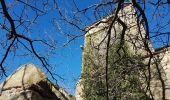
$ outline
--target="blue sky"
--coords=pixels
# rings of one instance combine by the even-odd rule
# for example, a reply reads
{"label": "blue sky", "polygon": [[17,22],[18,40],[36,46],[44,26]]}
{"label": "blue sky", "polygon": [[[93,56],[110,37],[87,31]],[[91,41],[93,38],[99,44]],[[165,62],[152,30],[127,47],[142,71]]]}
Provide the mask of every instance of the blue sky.
{"label": "blue sky", "polygon": [[[56,76],[57,81],[58,79],[58,84],[65,88],[71,93],[74,94],[75,89],[75,85],[78,79],[79,79],[81,68],[81,55],[82,51],[81,50],[80,45],[83,45],[84,41],[84,37],[77,38],[76,40],[71,42],[70,44],[65,47],[63,47],[64,43],[65,43],[70,39],[67,37],[62,35],[61,32],[56,30],[56,25],[60,24],[60,26],[65,32],[70,33],[74,35],[83,34],[83,33],[76,29],[77,28],[72,27],[63,21],[59,20],[59,16],[57,11],[51,6],[52,7],[48,7],[45,9],[49,10],[48,14],[43,15],[37,18],[37,19],[34,24],[30,27],[28,31],[23,32],[24,28],[22,26],[17,28],[17,32],[24,35],[29,37],[35,39],[55,40],[56,49],[52,51],[54,53],[52,53],[48,56],[46,56],[46,54],[49,50],[49,48],[44,46],[44,45],[36,43],[34,43],[34,45],[37,51],[43,56],[45,55],[47,58],[52,67],[53,68],[50,68],[52,72],[64,78],[64,80],[63,80]],[[17,45],[16,43],[16,48],[17,48],[15,52],[10,52],[9,56],[7,58],[5,64],[4,62],[4,66],[7,71],[7,75],[9,75],[13,72],[20,66],[27,63],[32,63],[37,65],[42,68],[44,72],[46,72],[47,76],[53,81],[51,77],[47,72],[42,66],[40,62],[37,58],[32,55],[21,56],[24,54],[28,52],[28,51],[24,49],[21,45]],[[17,2],[15,6],[15,1],[11,0],[7,0],[7,3],[6,1],[8,7],[12,7],[9,11],[13,19],[17,19],[19,18],[15,16],[21,14],[23,5],[21,4],[17,4]],[[73,5],[68,0],[64,0],[59,2],[59,4],[62,10],[69,14],[73,13],[74,9],[71,5]],[[29,6],[25,12],[27,16],[23,18],[28,20],[32,20],[35,16],[35,12],[31,9],[30,10]],[[93,3],[95,3],[95,0],[94,1],[90,0],[86,0],[86,2],[84,2],[77,0],[77,1],[79,5],[80,9],[82,9],[88,6]],[[1,30],[0,29],[1,39],[4,43],[6,35],[4,33],[7,31]],[[4,52],[5,54],[5,48],[4,50],[1,46],[1,53],[0,55],[2,59]],[[57,19],[57,23],[52,22],[54,18]],[[29,45],[26,41],[20,40],[27,45]],[[89,24],[93,21],[88,21],[84,24]],[[4,20],[0,18],[0,21],[2,24]],[[37,6],[41,9],[41,4]],[[16,26],[20,23],[15,22]],[[2,82],[3,81],[5,77],[3,77],[3,78],[0,82]],[[10,41],[9,42],[8,40],[7,45],[9,45]],[[26,26],[29,23],[25,23]],[[86,25],[82,25],[83,28]],[[0,15],[1,18],[4,16]],[[7,21],[7,25],[9,25],[8,23]],[[31,4],[31,2],[28,3]]]}

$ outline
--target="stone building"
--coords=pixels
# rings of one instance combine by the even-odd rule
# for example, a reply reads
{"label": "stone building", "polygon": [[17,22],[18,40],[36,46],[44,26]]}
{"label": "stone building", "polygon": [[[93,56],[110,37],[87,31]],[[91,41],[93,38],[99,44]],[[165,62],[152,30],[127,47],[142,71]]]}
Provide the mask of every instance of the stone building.
{"label": "stone building", "polygon": [[[158,49],[154,49],[152,46],[152,43],[148,42],[148,47],[152,53],[153,57],[151,57],[151,54],[145,49],[145,45],[144,43],[146,34],[143,25],[138,26],[138,23],[136,13],[134,9],[131,4],[125,4],[124,6],[119,13],[118,16],[126,25],[127,27],[124,37],[124,49],[128,49],[127,51],[131,53],[127,54],[134,57],[139,57],[141,62],[144,64],[141,66],[134,65],[138,67],[143,67],[148,65],[148,63],[150,67],[149,69],[150,71],[147,70],[148,66],[143,69],[146,73],[145,73],[141,71],[136,75],[140,75],[139,80],[140,78],[142,91],[146,92],[148,98],[152,98],[156,100],[161,100],[163,96],[163,95],[165,91],[165,99],[170,100],[170,86],[170,72],[169,74],[170,68],[170,58],[169,47],[162,47]],[[105,75],[104,74],[106,62],[106,57],[108,38],[108,29],[111,21],[114,17],[114,12],[113,14],[105,17],[99,21],[96,22],[86,28],[88,31],[85,36],[85,41],[83,50],[82,55],[82,70],[80,79],[78,83],[77,82],[76,99],[79,100],[86,100],[84,99],[83,99],[86,91],[87,86],[83,84],[85,83],[92,82],[87,80],[93,80],[97,72],[99,71],[102,73],[100,76],[99,72],[96,77],[101,77],[97,79],[104,79]],[[122,31],[123,27],[116,21],[111,30],[110,47],[114,47],[122,44],[119,44],[121,40]],[[131,93],[122,95],[121,99],[127,99],[128,96],[125,97],[124,95],[130,95],[133,99],[138,100],[137,96],[130,92]],[[150,78],[149,82],[145,82],[147,79],[148,73]],[[112,52],[113,51],[109,49],[110,55],[113,53],[117,53],[116,51]],[[90,84],[89,89],[93,89],[93,84]],[[121,55],[122,52],[121,49],[118,55]],[[114,81],[110,81],[114,86]],[[147,85],[149,84],[149,90],[146,89],[148,89]],[[103,82],[105,81],[101,80],[101,83],[105,83]],[[110,65],[109,69],[112,66]],[[149,60],[151,60],[150,64]],[[93,93],[89,93],[89,95],[91,94]],[[109,95],[113,95],[115,94],[111,94]],[[112,96],[111,99],[113,99]],[[135,69],[138,70],[140,69]],[[89,76],[86,75],[88,74]],[[100,86],[95,86],[98,87]]]}
{"label": "stone building", "polygon": [[61,87],[55,84],[54,84],[50,81],[42,70],[35,65],[33,64],[26,64],[24,65],[23,65],[19,68],[12,74],[6,78],[6,79],[0,86],[0,100],[75,100],[74,96],[73,96],[67,92]]}

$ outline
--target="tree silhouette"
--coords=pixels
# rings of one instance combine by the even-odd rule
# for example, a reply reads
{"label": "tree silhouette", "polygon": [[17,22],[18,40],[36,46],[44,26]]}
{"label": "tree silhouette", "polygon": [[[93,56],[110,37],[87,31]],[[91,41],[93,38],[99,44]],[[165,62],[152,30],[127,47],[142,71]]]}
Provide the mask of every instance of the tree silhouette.
{"label": "tree silhouette", "polygon": [[[120,54],[124,48],[127,35],[126,33],[130,28],[121,17],[119,14],[125,5],[131,4],[135,11],[136,20],[137,24],[135,26],[138,32],[135,38],[140,37],[142,45],[139,49],[146,50],[144,51],[148,53],[142,58],[146,58],[147,66],[145,71],[147,87],[146,85],[146,92],[150,94],[153,100],[152,93],[150,87],[151,82],[152,78],[152,70],[151,66],[154,64],[159,81],[160,79],[162,90],[162,99],[165,100],[165,84],[160,66],[161,58],[157,59],[156,55],[160,52],[168,50],[169,49],[159,49],[151,50],[154,49],[149,46],[151,42],[155,49],[164,46],[168,47],[169,41],[169,26],[170,22],[169,13],[169,9],[170,0],[106,0],[96,0],[92,1],[90,0],[84,1],[72,0],[68,1],[52,0],[54,1],[46,0],[9,0],[10,1],[1,0],[0,14],[1,18],[0,22],[1,32],[1,36],[0,47],[2,52],[1,55],[0,67],[1,69],[1,74],[6,76],[6,69],[7,63],[9,58],[13,55],[17,58],[22,56],[30,58],[37,58],[37,61],[40,61],[43,67],[49,72],[54,80],[57,74],[52,73],[50,69],[51,65],[48,61],[49,53],[53,55],[56,54],[52,51],[56,49],[56,41],[62,38],[66,38],[69,40],[65,41],[63,47],[67,47],[70,43],[78,38],[82,37],[92,29],[106,23],[108,28],[106,32],[107,36],[103,37],[103,43],[105,40],[106,44],[105,63],[105,82],[106,98],[109,99],[109,80],[110,78],[108,70],[110,65],[109,61],[110,49],[112,41],[111,40],[111,34],[115,24],[117,23],[123,28],[119,31],[120,35],[120,41],[117,42],[118,46],[116,52],[120,57]],[[37,26],[36,27],[33,25],[40,25],[40,23],[37,23],[39,19],[47,15],[53,16],[48,18],[53,26],[56,30],[62,37],[56,38],[51,34],[42,33],[42,32],[35,34],[30,34],[31,30],[35,30]],[[110,15],[115,14],[107,20],[100,20]],[[88,26],[88,25],[98,20],[98,23],[93,26]],[[142,35],[142,31],[146,31],[144,35]],[[134,46],[138,47],[134,43]]]}

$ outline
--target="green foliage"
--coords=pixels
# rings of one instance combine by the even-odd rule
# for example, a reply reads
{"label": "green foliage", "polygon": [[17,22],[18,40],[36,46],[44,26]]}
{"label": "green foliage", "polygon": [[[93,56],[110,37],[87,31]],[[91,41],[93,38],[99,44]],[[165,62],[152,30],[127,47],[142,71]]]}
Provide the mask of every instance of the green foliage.
{"label": "green foliage", "polygon": [[[140,71],[142,71],[144,67],[144,65],[139,56],[135,55],[132,54],[128,49],[127,43],[119,50],[119,54],[118,51],[117,51],[119,47],[118,43],[114,43],[116,44],[112,44],[112,46],[109,51],[109,66],[108,70],[109,90],[109,99],[120,100],[124,99],[129,100],[146,100],[147,98],[146,94],[143,92],[142,88],[142,84],[140,80]],[[100,54],[99,50],[97,50],[91,47],[85,47],[83,55],[83,66],[84,70],[82,74],[82,79],[84,80],[80,83],[83,84],[83,97],[88,100],[104,100],[106,99],[106,95],[105,68],[105,56],[101,54]]]}

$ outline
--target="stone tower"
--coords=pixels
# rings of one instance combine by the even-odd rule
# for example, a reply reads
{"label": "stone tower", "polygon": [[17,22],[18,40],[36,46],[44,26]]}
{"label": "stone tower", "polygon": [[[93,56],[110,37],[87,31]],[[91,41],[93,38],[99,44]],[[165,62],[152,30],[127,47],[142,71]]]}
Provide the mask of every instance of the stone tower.
{"label": "stone tower", "polygon": [[[79,81],[77,84],[76,96],[77,100],[83,100],[84,87],[83,83],[87,78],[86,74],[89,74],[90,71],[90,76],[95,76],[96,72],[100,70],[105,70],[106,59],[106,51],[107,41],[108,33],[107,35],[109,24],[110,26],[110,22],[114,16],[114,13],[110,15],[105,17],[99,21],[96,22],[86,28],[88,31],[85,36],[85,41],[82,56],[82,67],[81,76]],[[137,17],[135,13],[135,9],[133,7],[130,3],[126,3],[128,4],[124,4],[124,6],[119,13],[118,16],[126,25],[127,29],[125,33],[125,40],[124,38],[125,43],[128,47],[128,51],[130,51],[130,55],[136,55],[141,57],[144,58],[142,62],[146,65],[148,64],[149,54],[145,49],[144,46],[143,40],[146,34],[145,31],[144,27],[142,25],[138,26],[137,21]],[[161,74],[161,76],[163,79],[165,83],[165,87],[166,99],[170,99],[170,90],[168,89],[170,85],[170,82],[168,78],[169,74],[170,68],[169,62],[170,58],[168,50],[168,47],[160,49],[155,50],[149,42],[149,47],[152,52],[153,52],[154,58],[162,60],[159,63],[159,68],[157,68],[153,65],[151,65],[151,72],[153,77],[150,81],[150,86],[149,86],[154,99],[159,100],[162,98],[162,85],[159,79],[154,78],[159,76],[156,74],[155,76],[155,73],[159,73],[155,70],[160,70]],[[110,45],[116,45],[119,43],[122,29],[122,27],[117,21],[113,26],[112,30],[111,31],[111,40]],[[142,82],[146,79],[144,79],[140,78]],[[148,97],[150,97],[150,95],[147,90]],[[152,62],[154,62],[154,59],[152,59]],[[144,88],[146,84],[143,84]],[[94,86],[88,86],[92,88]],[[140,32],[139,31],[138,27],[139,29],[140,26]],[[142,71],[141,74],[143,75]]]}

